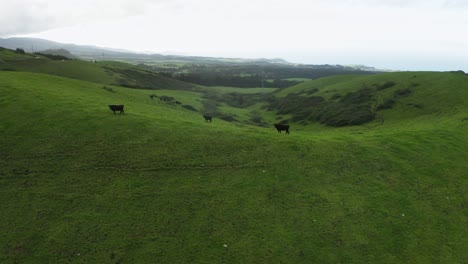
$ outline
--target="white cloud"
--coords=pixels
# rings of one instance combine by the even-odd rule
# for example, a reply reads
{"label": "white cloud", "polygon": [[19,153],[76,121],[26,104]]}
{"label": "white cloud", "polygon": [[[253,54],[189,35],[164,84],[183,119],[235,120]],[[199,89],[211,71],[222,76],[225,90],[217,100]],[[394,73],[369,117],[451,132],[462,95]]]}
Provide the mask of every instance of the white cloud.
{"label": "white cloud", "polygon": [[343,62],[351,59],[357,64],[360,58],[394,58],[413,55],[422,57],[459,58],[468,51],[468,37],[464,34],[468,19],[468,1],[444,0],[291,0],[240,0],[234,1],[212,0],[120,0],[108,1],[85,0],[75,1],[17,0],[1,6],[0,15],[0,35],[12,35],[39,32],[28,36],[47,38],[56,41],[98,45],[110,47],[159,52],[170,50],[190,53],[194,55],[255,57],[279,57],[292,58],[296,61],[315,63],[314,58],[341,58]]}
{"label": "white cloud", "polygon": [[150,8],[162,6],[170,2],[170,0],[159,0],[155,1],[147,0],[68,0],[16,0],[12,1],[6,0],[0,0],[0,36],[4,36],[22,34],[33,33],[56,28],[84,24],[88,24],[97,21],[103,21],[144,14]]}
{"label": "white cloud", "polygon": [[444,4],[445,7],[456,8],[468,8],[468,0],[446,0]]}
{"label": "white cloud", "polygon": [[[430,8],[438,10],[443,8],[460,9],[468,10],[468,0],[321,0],[291,0],[287,1],[273,0],[239,0],[235,1],[211,0],[66,0],[0,0],[1,7],[0,12],[0,36],[33,33],[60,27],[88,24],[98,21],[106,21],[140,15],[169,17],[183,14],[189,24],[194,19],[201,19],[209,17],[224,19],[258,18],[258,20],[269,20],[284,19],[296,20],[301,17],[317,15],[317,13],[328,14],[334,10],[348,10],[352,12],[359,9],[392,8]],[[222,20],[215,23],[223,23]]]}
{"label": "white cloud", "polygon": [[366,6],[370,7],[375,6],[397,7],[401,8],[412,7],[431,7],[435,8],[454,7],[461,8],[468,7],[468,0],[330,0],[327,2],[340,5],[362,6]]}

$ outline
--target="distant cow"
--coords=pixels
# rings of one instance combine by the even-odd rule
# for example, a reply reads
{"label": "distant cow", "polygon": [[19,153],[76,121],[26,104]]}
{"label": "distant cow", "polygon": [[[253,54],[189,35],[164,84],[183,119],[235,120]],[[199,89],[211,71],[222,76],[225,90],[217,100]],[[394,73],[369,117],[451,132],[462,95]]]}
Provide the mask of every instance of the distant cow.
{"label": "distant cow", "polygon": [[277,129],[278,133],[281,133],[281,131],[286,131],[286,134],[289,134],[289,130],[290,126],[289,125],[279,124],[274,124],[275,128]]}
{"label": "distant cow", "polygon": [[155,97],[158,98],[158,96],[153,94],[148,96],[153,100]]}
{"label": "distant cow", "polygon": [[114,113],[115,116],[116,112],[116,111],[120,111],[120,114],[123,114],[124,112],[124,105],[109,105],[109,107]]}
{"label": "distant cow", "polygon": [[212,116],[204,115],[203,115],[205,122],[210,122],[211,124],[212,120]]}

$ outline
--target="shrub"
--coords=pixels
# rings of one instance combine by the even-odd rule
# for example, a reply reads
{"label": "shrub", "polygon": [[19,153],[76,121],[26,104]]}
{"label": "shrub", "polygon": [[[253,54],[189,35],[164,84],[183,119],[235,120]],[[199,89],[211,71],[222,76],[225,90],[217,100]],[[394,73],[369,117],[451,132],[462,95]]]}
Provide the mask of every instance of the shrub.
{"label": "shrub", "polygon": [[175,100],[175,99],[174,97],[166,96],[161,96],[159,97],[161,101],[171,102]]}
{"label": "shrub", "polygon": [[251,121],[254,123],[263,123],[263,119],[259,116],[253,116],[250,118],[250,122]]}
{"label": "shrub", "polygon": [[319,89],[317,88],[312,88],[307,90],[304,92],[308,95],[314,94],[315,93],[319,91]]}
{"label": "shrub", "polygon": [[375,114],[371,111],[369,106],[363,105],[348,105],[341,103],[330,103],[321,110],[317,117],[317,121],[323,124],[337,127],[349,125],[359,125],[371,121],[375,118]]}
{"label": "shrub", "polygon": [[250,119],[249,121],[253,124],[255,125],[264,126],[268,126],[268,124],[264,121],[259,112],[254,110],[249,113]]}
{"label": "shrub", "polygon": [[117,92],[112,89],[112,88],[105,86],[103,86],[102,89],[103,89],[110,92],[114,93]]}
{"label": "shrub", "polygon": [[237,118],[236,120],[235,115],[223,113],[219,113],[215,115],[217,116],[217,117],[225,121],[231,122],[233,121],[237,121]]}
{"label": "shrub", "polygon": [[122,78],[119,78],[116,85],[122,86],[130,88],[149,89],[172,89],[189,90],[193,90],[196,88],[191,84],[185,83],[174,80],[172,80],[150,71],[134,69],[123,69],[115,68],[104,66],[103,68],[114,73],[122,76]]}
{"label": "shrub", "polygon": [[376,109],[377,111],[385,109],[389,109],[393,107],[393,106],[396,102],[396,101],[392,99],[388,99],[386,100],[382,103],[383,104],[378,105]]}
{"label": "shrub", "polygon": [[375,86],[377,90],[381,90],[385,89],[390,88],[396,85],[396,83],[392,81],[386,81],[386,82],[379,84],[374,84],[374,88]]}
{"label": "shrub", "polygon": [[190,105],[182,105],[182,107],[188,110],[197,112],[197,109]]}
{"label": "shrub", "polygon": [[288,114],[301,112],[305,110],[319,106],[326,100],[322,97],[314,96],[310,97],[306,97],[294,95],[289,95],[283,98],[279,98],[276,103],[272,107],[273,109],[277,109],[279,114]]}
{"label": "shrub", "polygon": [[411,106],[412,106],[416,108],[420,108],[419,109],[423,108],[423,106],[419,104],[410,103],[406,105]]}
{"label": "shrub", "polygon": [[201,103],[203,103],[203,112],[209,115],[215,116],[218,112],[218,109],[216,101],[210,100],[205,100]]}
{"label": "shrub", "polygon": [[372,98],[372,94],[371,89],[367,88],[363,88],[355,92],[351,92],[347,94],[339,100],[339,102],[347,104],[359,104],[368,103]]}
{"label": "shrub", "polygon": [[268,110],[277,110],[278,114],[288,114],[292,115],[291,120],[299,123],[307,121],[316,121],[329,126],[335,126],[358,125],[371,121],[375,118],[375,114],[371,111],[370,103],[373,96],[371,88],[364,88],[354,92],[350,92],[344,96],[334,95],[335,100],[339,98],[338,102],[331,100],[327,101],[323,98],[318,96],[305,97],[297,94],[291,94],[282,98],[275,98],[275,100],[269,100]]}
{"label": "shrub", "polygon": [[253,95],[236,93],[227,93],[222,97],[222,101],[225,102],[229,105],[235,107],[241,107],[239,108],[251,106],[256,103],[256,100],[255,100]]}
{"label": "shrub", "polygon": [[395,91],[394,93],[394,97],[396,98],[401,97],[405,97],[409,95],[410,93],[411,95],[411,90],[407,88],[405,89],[400,89]]}
{"label": "shrub", "polygon": [[35,52],[35,54],[43,56],[48,58],[52,60],[71,60],[71,59],[65,56],[61,55],[46,54],[46,53]]}

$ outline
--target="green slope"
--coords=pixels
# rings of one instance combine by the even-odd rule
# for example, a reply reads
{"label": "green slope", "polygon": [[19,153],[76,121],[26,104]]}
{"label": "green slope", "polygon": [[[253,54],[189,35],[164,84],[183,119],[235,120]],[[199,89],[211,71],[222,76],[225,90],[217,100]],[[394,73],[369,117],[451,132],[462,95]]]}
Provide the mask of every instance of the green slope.
{"label": "green slope", "polygon": [[80,60],[52,60],[40,55],[34,54],[18,54],[11,50],[5,49],[0,49],[0,70],[4,70],[30,72],[42,73],[81,80],[103,84],[122,85],[133,88],[154,89],[168,89],[191,90],[197,89],[195,85],[190,84],[162,76],[130,64],[125,63],[108,61],[92,62]]}
{"label": "green slope", "polygon": [[[396,108],[386,110],[395,123],[385,121],[384,125],[335,128],[306,126],[293,128],[290,136],[277,134],[273,129],[233,124],[216,119],[211,124],[205,123],[199,114],[176,106],[152,101],[148,96],[152,91],[112,87],[114,94],[102,89],[102,85],[41,74],[10,72],[0,72],[0,212],[0,263],[217,263],[221,262],[240,263],[462,263],[468,258],[466,229],[468,218],[466,207],[467,195],[468,123],[460,118],[467,115],[465,86],[453,98],[441,93],[420,93],[429,102],[436,103],[432,96],[453,100],[436,104],[441,113],[428,111],[411,122]],[[107,108],[107,104],[125,104],[126,115],[115,115]]]}
{"label": "green slope", "polygon": [[[360,109],[367,109],[368,113],[372,113],[372,118],[364,123],[374,120],[371,125],[378,123],[389,122],[393,125],[400,124],[404,121],[410,123],[417,122],[417,119],[426,117],[433,121],[447,118],[460,120],[465,118],[468,104],[467,98],[468,94],[468,75],[458,72],[401,72],[359,76],[337,76],[324,78],[311,81],[292,87],[279,90],[274,93],[277,99],[270,108],[275,111],[275,105],[279,113],[286,113],[292,115],[292,120],[299,121],[320,122],[335,125],[327,120],[324,116],[340,113],[343,120],[350,119],[359,116]],[[332,109],[331,113],[326,112],[327,108]]]}

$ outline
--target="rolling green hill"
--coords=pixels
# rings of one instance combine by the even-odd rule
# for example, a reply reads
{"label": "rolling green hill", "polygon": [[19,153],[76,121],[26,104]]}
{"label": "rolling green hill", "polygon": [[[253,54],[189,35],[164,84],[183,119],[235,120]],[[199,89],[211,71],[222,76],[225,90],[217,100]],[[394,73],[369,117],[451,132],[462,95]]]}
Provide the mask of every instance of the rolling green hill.
{"label": "rolling green hill", "polygon": [[168,78],[130,64],[120,62],[108,61],[92,62],[80,60],[52,60],[41,55],[35,54],[18,54],[11,50],[7,49],[0,49],[0,70],[31,72],[42,73],[82,80],[92,82],[104,84],[120,85],[132,88],[153,89],[168,89],[193,90],[197,87],[191,84]]}
{"label": "rolling green hill", "polygon": [[306,82],[293,87],[282,89],[274,92],[275,97],[269,98],[270,103],[269,110],[278,110],[278,113],[292,115],[291,120],[305,124],[312,122],[318,122],[332,126],[357,125],[373,121],[377,123],[390,122],[394,124],[398,124],[405,120],[410,123],[416,122],[420,118],[428,118],[434,121],[439,119],[452,118],[462,120],[466,114],[467,106],[468,75],[461,72],[399,72],[370,75],[364,76],[346,75],[323,78]]}
{"label": "rolling green hill", "polygon": [[[374,76],[316,80],[291,89],[278,91],[277,98],[286,97],[294,92],[302,96],[322,96],[329,100],[335,93],[345,97],[347,93],[359,91],[365,83],[372,89],[372,98],[386,99],[415,82],[410,93],[398,98],[392,107],[377,111],[378,118],[364,125],[335,128],[313,122],[306,126],[293,125],[290,135],[279,134],[273,129],[214,119],[213,123],[204,123],[200,113],[172,104],[165,104],[149,98],[154,91],[109,86],[113,92],[103,89],[101,84],[43,74],[0,71],[0,213],[0,263],[356,263],[463,263],[468,259],[467,212],[468,113],[466,76],[455,73],[396,73]],[[192,91],[168,91],[177,99],[202,108],[202,94]],[[125,115],[115,115],[107,108],[108,104],[125,104]],[[256,109],[262,117],[274,116],[274,111],[265,114],[258,103],[245,109]],[[380,89],[388,80],[396,84]],[[318,88],[313,94],[306,94],[311,88]]]}

